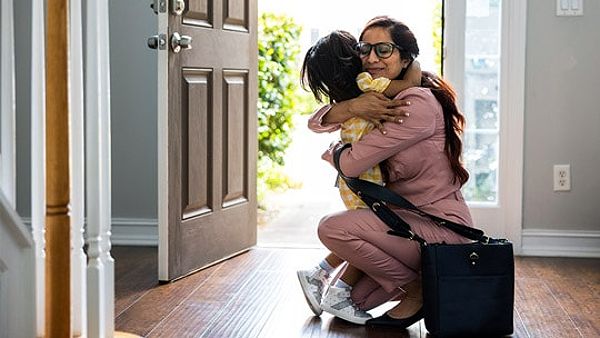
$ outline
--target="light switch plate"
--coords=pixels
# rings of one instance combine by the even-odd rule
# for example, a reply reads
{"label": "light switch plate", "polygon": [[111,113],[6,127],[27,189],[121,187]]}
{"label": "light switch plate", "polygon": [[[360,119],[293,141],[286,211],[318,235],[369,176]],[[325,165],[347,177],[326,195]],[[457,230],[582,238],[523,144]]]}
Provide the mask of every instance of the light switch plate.
{"label": "light switch plate", "polygon": [[556,16],[583,16],[583,4],[584,0],[556,0]]}

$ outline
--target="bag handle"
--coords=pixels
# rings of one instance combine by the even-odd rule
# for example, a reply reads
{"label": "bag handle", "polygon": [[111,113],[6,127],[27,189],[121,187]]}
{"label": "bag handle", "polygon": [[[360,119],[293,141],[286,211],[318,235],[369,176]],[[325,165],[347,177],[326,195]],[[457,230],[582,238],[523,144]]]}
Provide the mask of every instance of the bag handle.
{"label": "bag handle", "polygon": [[405,222],[402,218],[392,211],[387,205],[389,203],[414,212],[422,216],[428,217],[439,225],[445,227],[466,238],[484,243],[489,243],[491,239],[485,235],[483,231],[479,229],[470,227],[457,223],[426,213],[404,198],[391,190],[371,182],[357,178],[349,177],[343,174],[339,162],[342,151],[352,146],[348,143],[335,149],[333,154],[334,164],[339,174],[351,190],[365,202],[375,213],[384,222],[392,229],[387,233],[417,241],[422,245],[426,245],[426,241],[412,231],[409,224]]}

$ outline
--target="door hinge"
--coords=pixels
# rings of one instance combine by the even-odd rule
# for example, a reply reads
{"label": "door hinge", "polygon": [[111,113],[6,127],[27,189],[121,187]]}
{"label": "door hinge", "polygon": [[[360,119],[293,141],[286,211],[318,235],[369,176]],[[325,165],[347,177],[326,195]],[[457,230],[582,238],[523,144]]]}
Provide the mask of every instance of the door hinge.
{"label": "door hinge", "polygon": [[171,0],[171,10],[172,14],[179,16],[182,15],[185,9],[185,1],[183,0]]}
{"label": "door hinge", "polygon": [[152,0],[151,4],[150,2],[150,7],[152,8],[155,13],[155,14],[164,13],[167,11],[167,6],[166,1],[168,0]]}

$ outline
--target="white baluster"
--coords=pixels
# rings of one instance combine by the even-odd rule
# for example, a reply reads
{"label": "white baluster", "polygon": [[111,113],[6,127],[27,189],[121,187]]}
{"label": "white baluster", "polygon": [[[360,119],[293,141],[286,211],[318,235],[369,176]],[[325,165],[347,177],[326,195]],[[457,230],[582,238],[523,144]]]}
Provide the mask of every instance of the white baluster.
{"label": "white baluster", "polygon": [[110,97],[109,36],[109,15],[108,0],[87,1],[86,54],[86,143],[87,163],[86,167],[88,227],[88,290],[88,337],[112,337],[114,332],[114,261],[110,255],[110,212]]}
{"label": "white baluster", "polygon": [[32,52],[31,69],[31,178],[32,232],[35,244],[36,298],[36,315],[37,337],[44,336],[45,324],[45,207],[46,203],[45,194],[45,140],[46,136],[45,117],[45,29],[44,0],[32,0],[32,33],[31,48]]}
{"label": "white baluster", "polygon": [[71,281],[72,331],[74,336],[85,336],[87,330],[86,299],[86,258],[83,250],[84,212],[85,208],[84,177],[84,149],[83,82],[83,68],[82,19],[81,0],[70,0],[70,26],[70,81],[71,85],[70,92],[70,103],[71,121],[70,125],[72,158],[71,215]]}
{"label": "white baluster", "polygon": [[103,248],[101,252],[101,258],[105,268],[105,281],[107,301],[105,305],[105,312],[107,317],[106,328],[108,336],[112,337],[114,330],[114,260],[110,254],[111,246],[111,159],[110,84],[110,58],[109,47],[110,43],[109,30],[109,0],[96,0],[98,4],[97,14],[99,18],[100,35],[99,42],[99,47],[100,53],[99,63],[101,71],[102,81],[100,81],[102,94],[100,98],[103,102],[101,106],[100,122],[98,127],[101,134],[99,138],[100,144],[100,155],[98,164],[101,169],[102,177],[100,188],[100,218],[103,231],[102,242]]}

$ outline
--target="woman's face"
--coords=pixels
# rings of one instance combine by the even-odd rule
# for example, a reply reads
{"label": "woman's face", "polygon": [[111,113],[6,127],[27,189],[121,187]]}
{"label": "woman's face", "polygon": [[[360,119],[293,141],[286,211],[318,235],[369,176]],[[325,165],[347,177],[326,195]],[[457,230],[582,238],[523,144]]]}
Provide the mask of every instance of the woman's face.
{"label": "woman's face", "polygon": [[[375,48],[372,48],[369,54],[361,57],[363,68],[363,70],[369,72],[373,78],[385,77],[391,79],[397,78],[400,74],[403,68],[407,67],[410,61],[401,59],[399,50],[395,47],[391,56],[387,58],[378,57],[375,52]],[[381,42],[393,42],[393,41],[388,29],[380,27],[372,27],[364,32],[361,42],[365,42],[374,45]]]}

